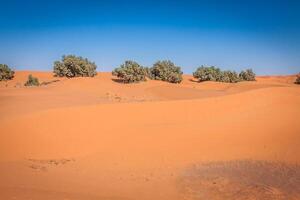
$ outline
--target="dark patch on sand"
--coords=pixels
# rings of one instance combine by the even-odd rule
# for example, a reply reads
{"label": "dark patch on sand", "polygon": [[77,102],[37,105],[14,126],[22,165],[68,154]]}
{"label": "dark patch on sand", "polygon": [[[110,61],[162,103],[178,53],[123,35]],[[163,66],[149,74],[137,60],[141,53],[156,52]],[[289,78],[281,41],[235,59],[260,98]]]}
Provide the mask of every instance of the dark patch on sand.
{"label": "dark patch on sand", "polygon": [[300,165],[294,164],[289,164],[281,162],[261,161],[243,160],[239,161],[215,162],[203,163],[198,165],[194,165],[188,168],[179,179],[179,187],[184,199],[207,200],[205,199],[214,200],[273,200],[289,200],[300,199]]}
{"label": "dark patch on sand", "polygon": [[76,160],[72,159],[49,159],[45,160],[33,159],[28,159],[28,160],[30,163],[29,167],[34,170],[41,171],[47,171],[48,168],[51,167],[55,166],[64,165],[70,162],[74,162]]}
{"label": "dark patch on sand", "polygon": [[61,81],[59,80],[52,80],[50,81],[45,81],[40,84],[42,86],[43,85],[47,85],[57,82]]}

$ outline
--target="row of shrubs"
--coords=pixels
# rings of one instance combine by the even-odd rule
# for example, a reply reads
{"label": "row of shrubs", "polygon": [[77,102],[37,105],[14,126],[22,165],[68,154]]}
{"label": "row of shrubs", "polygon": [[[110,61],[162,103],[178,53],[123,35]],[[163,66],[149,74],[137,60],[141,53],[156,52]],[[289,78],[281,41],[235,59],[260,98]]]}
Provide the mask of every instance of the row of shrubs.
{"label": "row of shrubs", "polygon": [[165,60],[167,61],[159,61],[154,64],[151,68],[141,66],[137,62],[133,61],[127,61],[119,67],[113,70],[112,75],[116,76],[126,83],[131,83],[143,81],[146,81],[146,77],[151,78],[149,79],[165,81],[172,83],[180,83],[182,80],[182,76],[183,72],[182,72],[180,67],[176,66],[173,62],[169,61]]}
{"label": "row of shrubs", "polygon": [[[180,67],[175,65],[174,63],[168,60],[160,61],[154,63],[152,67],[144,67],[137,63],[138,62],[128,60],[123,64],[119,67],[113,70],[112,74],[120,79],[125,83],[133,83],[137,82],[146,81],[146,78],[157,80],[166,81],[172,83],[180,83],[182,80],[182,72]],[[96,75],[96,70],[97,66],[92,62],[85,58],[77,57],[73,55],[63,56],[62,61],[56,61],[54,64],[54,75],[61,77],[70,77],[83,76],[92,77]],[[192,75],[200,81],[213,81],[228,82],[233,83],[241,81],[255,81],[255,73],[250,69],[243,71],[239,74],[233,71],[222,71],[218,68],[214,67],[208,67],[200,66]]]}
{"label": "row of shrubs", "polygon": [[[132,83],[146,81],[148,77],[149,79],[165,81],[172,83],[180,83],[182,80],[182,72],[180,67],[175,65],[174,63],[168,60],[155,62],[152,67],[144,67],[134,61],[127,61],[119,67],[113,70],[112,74],[120,79],[125,83]],[[96,71],[97,67],[95,63],[90,61],[86,58],[79,57],[74,55],[66,55],[68,56],[63,56],[61,61],[54,61],[54,75],[58,77],[66,77],[70,78],[75,77],[93,77],[97,75]],[[217,67],[211,66],[201,66],[193,73],[193,77],[199,80],[199,82],[206,81],[212,81],[234,83],[242,81],[255,81],[255,74],[252,69],[248,69],[239,73],[228,70],[223,71]],[[0,63],[0,81],[5,80],[11,80],[14,76],[14,72],[6,65]],[[26,86],[33,85],[39,85],[38,80],[30,75],[26,84]],[[300,84],[300,74],[297,78],[295,83]]]}
{"label": "row of shrubs", "polygon": [[220,69],[216,67],[212,66],[208,67],[202,66],[198,68],[197,69],[193,74],[194,78],[197,78],[200,82],[205,81],[214,81],[221,82],[234,83],[242,81],[255,81],[255,76],[256,76],[252,69],[248,69],[244,71],[245,70],[242,71],[238,74],[237,72],[228,70],[223,71]]}
{"label": "row of shrubs", "polygon": [[[154,64],[152,68],[143,67],[134,61],[124,61],[126,62],[116,69],[111,73],[116,76],[122,80],[126,83],[131,83],[135,82],[146,81],[146,77],[156,80],[160,80],[169,82],[174,83],[180,83],[182,80],[182,72],[180,67],[176,66],[170,61],[159,61]],[[200,66],[193,74],[194,78],[198,79],[200,81],[215,81],[222,82],[235,83],[241,81],[255,81],[255,73],[250,69],[243,71],[238,74],[234,71],[222,71],[218,68],[214,67],[208,67]]]}

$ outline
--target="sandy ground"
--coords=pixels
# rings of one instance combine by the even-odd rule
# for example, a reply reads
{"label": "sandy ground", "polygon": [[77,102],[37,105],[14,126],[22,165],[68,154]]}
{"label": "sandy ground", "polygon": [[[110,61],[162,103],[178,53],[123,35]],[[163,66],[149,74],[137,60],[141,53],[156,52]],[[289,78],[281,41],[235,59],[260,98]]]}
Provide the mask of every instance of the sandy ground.
{"label": "sandy ground", "polygon": [[[233,84],[210,82],[199,83],[190,76],[185,74],[183,84],[173,84],[152,80],[137,84],[122,84],[108,73],[99,73],[95,78],[55,78],[51,73],[18,71],[13,81],[0,82],[0,199],[53,200],[83,200],[88,199],[123,200],[154,199],[158,200],[203,199],[232,199],[300,199],[300,127],[299,123],[300,109],[300,86],[293,84],[296,76],[274,76],[258,77],[256,82],[244,82]],[[39,78],[40,82],[49,83],[39,87],[23,87],[29,73]]]}

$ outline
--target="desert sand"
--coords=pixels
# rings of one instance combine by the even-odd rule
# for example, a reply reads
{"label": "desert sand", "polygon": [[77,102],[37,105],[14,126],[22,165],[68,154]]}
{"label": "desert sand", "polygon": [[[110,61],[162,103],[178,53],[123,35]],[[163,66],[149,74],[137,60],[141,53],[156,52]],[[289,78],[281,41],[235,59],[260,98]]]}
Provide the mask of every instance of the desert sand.
{"label": "desert sand", "polygon": [[[152,80],[136,84],[123,84],[109,73],[99,73],[95,78],[56,78],[49,72],[17,71],[14,80],[0,83],[0,199],[49,200],[92,200],[96,199],[115,200],[153,200],[210,199],[215,200],[228,199],[300,199],[300,86],[293,84],[296,76],[270,76],[258,77],[256,82],[242,82],[234,84],[210,82],[199,83],[189,75],[185,75],[182,84],[174,84]],[[48,84],[38,87],[23,87],[28,75],[32,74]]]}

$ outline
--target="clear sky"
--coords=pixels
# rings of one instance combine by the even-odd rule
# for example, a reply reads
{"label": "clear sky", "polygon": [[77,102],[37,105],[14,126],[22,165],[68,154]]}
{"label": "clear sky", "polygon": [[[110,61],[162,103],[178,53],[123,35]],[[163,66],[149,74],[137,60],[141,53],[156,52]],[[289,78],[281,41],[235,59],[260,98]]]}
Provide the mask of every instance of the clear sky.
{"label": "clear sky", "polygon": [[5,63],[18,70],[22,69],[39,70],[52,70],[53,62],[60,59],[63,54],[73,54],[82,56],[96,62],[99,71],[110,71],[127,59],[132,59],[145,66],[150,66],[159,59],[169,59],[181,67],[185,73],[190,73],[197,67],[201,65],[215,65],[223,69],[239,70],[250,67],[258,74],[292,74],[300,71],[300,0],[267,1],[269,0],[204,1],[198,0],[169,1],[117,0],[108,1],[78,0],[25,0],[0,0],[0,63]]}

